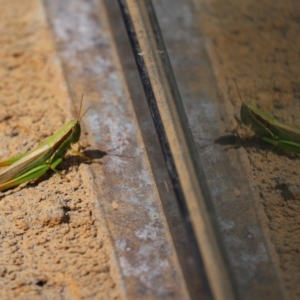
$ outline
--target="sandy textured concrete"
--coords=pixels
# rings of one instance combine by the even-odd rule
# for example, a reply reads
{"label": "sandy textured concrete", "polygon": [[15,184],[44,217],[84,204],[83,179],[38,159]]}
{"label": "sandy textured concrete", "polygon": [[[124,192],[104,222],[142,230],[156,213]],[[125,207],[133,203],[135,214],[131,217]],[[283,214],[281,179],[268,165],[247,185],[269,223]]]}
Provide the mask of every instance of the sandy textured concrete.
{"label": "sandy textured concrete", "polygon": [[[38,184],[31,183],[9,191],[1,195],[0,206],[0,299],[122,299],[122,293],[115,263],[112,253],[111,243],[100,215],[97,200],[92,188],[91,176],[86,165],[80,159],[69,157],[62,165],[71,182],[62,181],[60,176],[50,173]],[[1,8],[0,13],[0,81],[1,99],[0,122],[1,157],[8,157],[29,150],[38,142],[52,134],[72,118],[70,100],[41,2],[36,0],[16,1],[5,1],[0,1]]]}

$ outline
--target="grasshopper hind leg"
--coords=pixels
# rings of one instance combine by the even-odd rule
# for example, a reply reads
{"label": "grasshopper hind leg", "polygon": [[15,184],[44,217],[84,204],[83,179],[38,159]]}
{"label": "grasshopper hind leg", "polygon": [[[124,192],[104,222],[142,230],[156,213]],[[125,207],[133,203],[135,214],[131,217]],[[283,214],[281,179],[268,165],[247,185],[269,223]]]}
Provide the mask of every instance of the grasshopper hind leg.
{"label": "grasshopper hind leg", "polygon": [[9,181],[2,184],[0,184],[0,191],[4,191],[5,190],[16,186],[26,182],[34,180],[35,181],[39,181],[40,178],[50,169],[52,170],[63,178],[65,178],[69,181],[70,180],[55,168],[62,162],[62,158],[59,158],[51,164],[47,163],[36,167],[29,171],[28,171],[14,179]]}
{"label": "grasshopper hind leg", "polygon": [[292,141],[284,140],[276,140],[264,137],[263,140],[273,146],[273,148],[277,148],[283,151],[291,152],[300,153],[300,144],[296,143]]}
{"label": "grasshopper hind leg", "polygon": [[48,164],[45,164],[38,166],[27,172],[26,172],[23,174],[14,179],[9,181],[2,184],[0,184],[0,191],[3,191],[10,188],[21,184],[29,181],[34,180],[42,176],[46,173],[49,168],[49,166]]}
{"label": "grasshopper hind leg", "polygon": [[[56,169],[56,168],[63,160],[64,159],[60,158],[58,159],[52,163],[51,164],[47,164],[48,167],[48,171],[50,169],[56,173],[56,174],[60,175],[61,178],[66,180],[67,181],[71,181],[66,177],[68,176],[66,176]],[[42,178],[45,173],[35,179],[35,182],[37,182]]]}

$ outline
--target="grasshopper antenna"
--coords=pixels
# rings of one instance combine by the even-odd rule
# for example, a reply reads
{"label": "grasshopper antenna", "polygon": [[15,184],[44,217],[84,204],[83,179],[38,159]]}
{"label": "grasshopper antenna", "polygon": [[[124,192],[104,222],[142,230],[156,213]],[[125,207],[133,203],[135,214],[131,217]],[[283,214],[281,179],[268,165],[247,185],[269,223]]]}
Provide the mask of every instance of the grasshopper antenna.
{"label": "grasshopper antenna", "polygon": [[244,103],[239,89],[236,79],[234,79],[237,90],[237,94],[242,103]]}
{"label": "grasshopper antenna", "polygon": [[86,109],[84,113],[80,116],[81,111],[82,107],[83,99],[84,94],[82,94],[81,98],[79,111],[77,120],[78,120],[79,123],[83,117],[87,112],[90,108],[90,107]]}
{"label": "grasshopper antenna", "polygon": [[79,120],[80,123],[81,120],[90,108],[89,106],[81,116]]}
{"label": "grasshopper antenna", "polygon": [[83,98],[84,94],[82,94],[81,98],[79,111],[78,114],[77,120],[80,120],[81,119],[80,116],[81,111],[82,107]]}

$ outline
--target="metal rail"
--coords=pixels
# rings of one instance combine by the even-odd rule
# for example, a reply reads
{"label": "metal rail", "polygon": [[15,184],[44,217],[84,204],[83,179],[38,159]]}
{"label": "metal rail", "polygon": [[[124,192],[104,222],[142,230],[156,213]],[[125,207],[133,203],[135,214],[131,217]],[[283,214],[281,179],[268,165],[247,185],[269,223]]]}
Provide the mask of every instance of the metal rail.
{"label": "metal rail", "polygon": [[172,181],[174,189],[186,220],[190,220],[204,263],[212,294],[215,299],[233,299],[237,297],[232,282],[227,261],[222,250],[222,244],[216,223],[214,210],[204,174],[198,157],[178,90],[169,61],[152,4],[150,0],[118,0],[121,9],[140,75],[150,109]]}

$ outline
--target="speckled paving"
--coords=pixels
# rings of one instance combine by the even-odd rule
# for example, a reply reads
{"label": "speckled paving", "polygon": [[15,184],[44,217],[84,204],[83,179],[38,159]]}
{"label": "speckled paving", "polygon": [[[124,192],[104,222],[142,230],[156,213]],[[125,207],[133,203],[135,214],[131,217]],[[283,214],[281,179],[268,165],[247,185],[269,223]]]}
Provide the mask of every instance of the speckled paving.
{"label": "speckled paving", "polygon": [[[4,193],[0,199],[0,299],[121,299],[122,295],[114,263],[111,256],[111,244],[100,216],[97,201],[92,189],[91,176],[86,163],[71,156],[63,163],[62,169],[71,182],[60,179],[59,175],[50,172],[38,184],[30,183]],[[52,134],[72,118],[71,111],[71,104],[44,11],[42,3],[36,0],[16,1],[1,1],[0,22],[0,82],[1,99],[0,122],[1,157],[9,157],[29,150],[40,141]]]}

